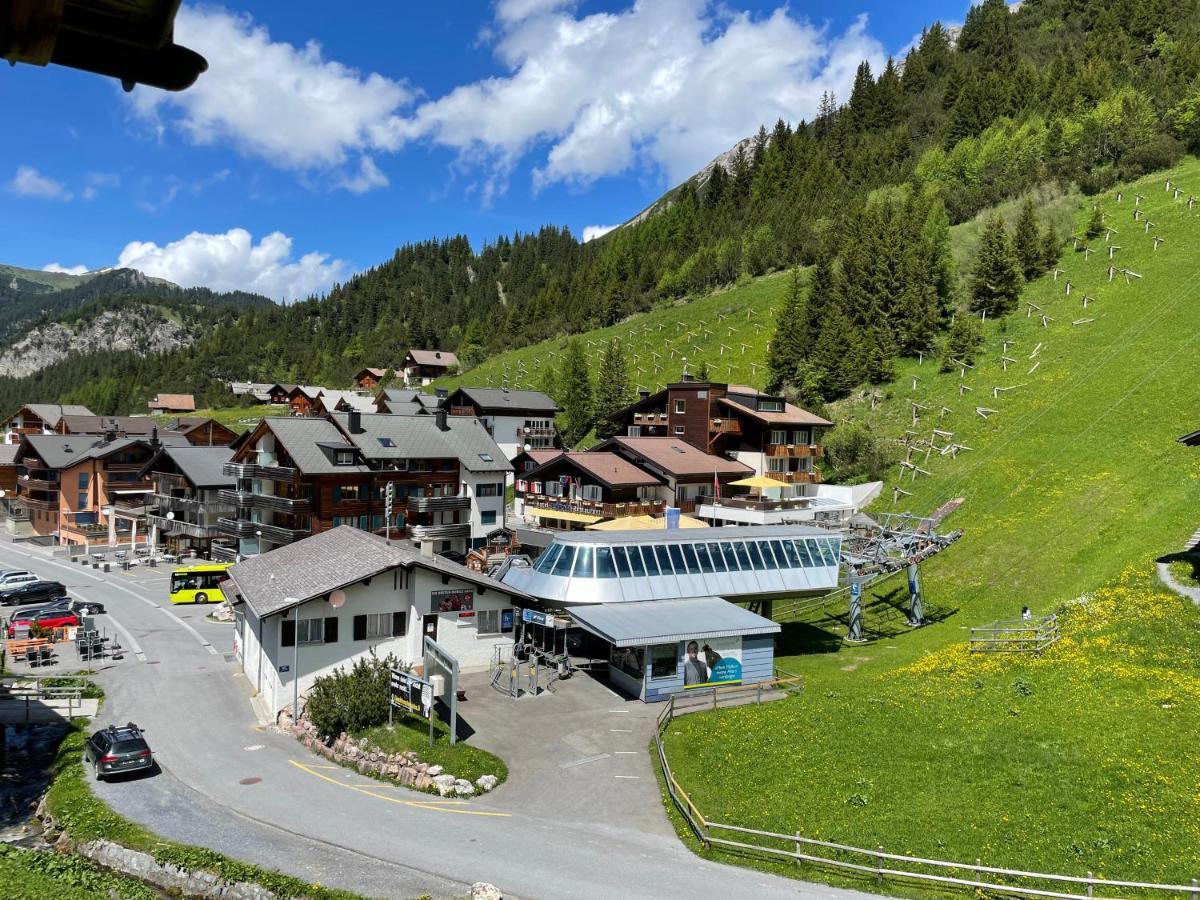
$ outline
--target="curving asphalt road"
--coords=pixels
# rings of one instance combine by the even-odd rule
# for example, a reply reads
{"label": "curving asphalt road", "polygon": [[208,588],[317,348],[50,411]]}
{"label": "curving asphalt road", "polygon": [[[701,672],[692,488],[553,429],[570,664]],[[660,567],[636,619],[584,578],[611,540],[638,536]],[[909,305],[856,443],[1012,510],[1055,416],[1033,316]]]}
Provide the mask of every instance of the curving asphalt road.
{"label": "curving asphalt road", "polygon": [[[206,621],[204,607],[172,607],[166,599],[167,570],[157,568],[104,574],[49,558],[43,549],[2,542],[0,564],[16,564],[64,582],[76,596],[103,601],[110,614],[102,620],[131,652],[99,673],[108,695],[101,722],[134,720],[144,727],[163,771],[156,777],[96,784],[96,791],[120,813],[171,839],[208,847],[243,860],[374,897],[462,897],[474,881],[494,882],[509,898],[655,898],[865,898],[866,894],[795,881],[699,859],[682,846],[667,824],[645,748],[646,707],[614,697],[597,684],[567,682],[543,707],[481,707],[474,722],[480,745],[509,749],[510,780],[493,794],[466,802],[445,801],[362,777],[311,755],[292,739],[255,723],[246,682],[233,663],[230,626]],[[514,740],[528,752],[512,754]]]}

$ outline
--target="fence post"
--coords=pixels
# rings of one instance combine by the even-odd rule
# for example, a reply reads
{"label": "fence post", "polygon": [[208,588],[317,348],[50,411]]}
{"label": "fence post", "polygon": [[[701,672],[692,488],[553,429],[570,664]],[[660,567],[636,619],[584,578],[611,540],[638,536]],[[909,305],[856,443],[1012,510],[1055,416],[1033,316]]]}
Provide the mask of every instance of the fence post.
{"label": "fence post", "polygon": [[717,690],[715,687],[711,689],[712,693],[713,706],[712,707],[714,711],[717,709]]}
{"label": "fence post", "polygon": [[1194,877],[1191,881],[1192,888],[1191,895],[1191,900],[1200,900],[1200,882]]}
{"label": "fence post", "polygon": [[762,698],[762,682],[759,682],[757,686],[757,704],[761,706]]}
{"label": "fence post", "polygon": [[881,855],[877,859],[877,882],[881,887],[883,883],[883,861],[882,854],[884,851],[883,845],[879,845],[878,850]]}
{"label": "fence post", "polygon": [[1087,895],[1089,898],[1093,897],[1094,887],[1092,880],[1093,876],[1093,872],[1089,870],[1087,873],[1088,882],[1087,891]]}

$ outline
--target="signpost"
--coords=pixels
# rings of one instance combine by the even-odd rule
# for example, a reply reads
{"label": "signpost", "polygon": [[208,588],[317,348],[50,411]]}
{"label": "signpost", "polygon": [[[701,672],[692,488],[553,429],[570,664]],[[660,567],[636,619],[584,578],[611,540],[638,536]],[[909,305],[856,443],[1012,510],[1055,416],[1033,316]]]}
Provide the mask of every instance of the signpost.
{"label": "signpost", "polygon": [[[457,659],[431,637],[425,636],[424,641],[424,667],[426,676],[432,685],[433,669],[437,668],[445,673],[447,701],[449,708],[450,741],[453,746],[457,741],[457,683],[459,671],[459,664]],[[432,746],[433,738],[433,719],[431,714],[430,719],[430,741]],[[431,711],[433,701],[431,689]]]}

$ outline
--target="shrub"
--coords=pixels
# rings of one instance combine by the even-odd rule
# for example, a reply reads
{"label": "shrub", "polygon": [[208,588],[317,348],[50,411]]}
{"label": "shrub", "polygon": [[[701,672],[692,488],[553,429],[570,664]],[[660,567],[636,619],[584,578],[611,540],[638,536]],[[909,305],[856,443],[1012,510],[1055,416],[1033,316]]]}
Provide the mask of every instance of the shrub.
{"label": "shrub", "polygon": [[898,458],[892,446],[877,436],[870,427],[862,423],[850,423],[836,428],[831,431],[824,444],[827,462],[832,468],[830,480],[850,484],[883,479],[888,469]]}
{"label": "shrub", "polygon": [[394,668],[405,668],[393,654],[381,660],[372,655],[356,660],[349,671],[339,667],[330,675],[316,678],[306,705],[307,717],[323,736],[332,738],[343,732],[352,732],[379,725],[387,721],[389,700],[390,670]]}

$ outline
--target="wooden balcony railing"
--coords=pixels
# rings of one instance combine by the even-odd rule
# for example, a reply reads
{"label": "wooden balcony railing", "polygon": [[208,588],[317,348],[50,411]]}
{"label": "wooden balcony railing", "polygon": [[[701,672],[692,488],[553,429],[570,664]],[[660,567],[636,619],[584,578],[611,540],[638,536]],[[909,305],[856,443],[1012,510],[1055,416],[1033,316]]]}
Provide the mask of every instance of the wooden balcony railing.
{"label": "wooden balcony railing", "polygon": [[820,445],[804,444],[766,444],[765,449],[765,455],[769,457],[814,458],[819,458],[823,456],[823,449]]}
{"label": "wooden balcony railing", "polygon": [[572,512],[587,515],[595,515],[604,518],[618,518],[632,516],[661,514],[665,509],[666,505],[665,501],[659,500],[616,503],[566,498],[534,494],[525,494],[525,503],[527,508]]}
{"label": "wooden balcony railing", "polygon": [[790,484],[817,484],[821,483],[821,478],[820,471],[814,470],[806,472],[766,472],[768,477]]}
{"label": "wooden balcony railing", "polygon": [[742,422],[737,419],[721,418],[719,419],[713,419],[710,424],[710,432],[714,434],[742,434]]}

